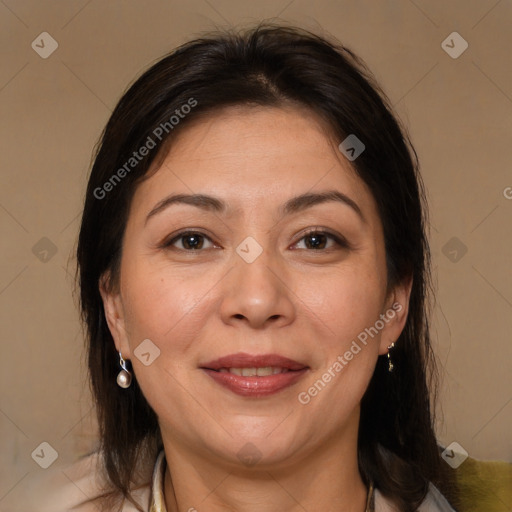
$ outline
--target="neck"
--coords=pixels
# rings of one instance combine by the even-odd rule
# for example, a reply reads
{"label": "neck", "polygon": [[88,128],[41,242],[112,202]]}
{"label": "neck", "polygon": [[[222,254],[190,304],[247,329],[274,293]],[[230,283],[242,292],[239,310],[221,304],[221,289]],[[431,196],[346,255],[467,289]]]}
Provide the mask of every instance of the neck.
{"label": "neck", "polygon": [[285,463],[269,465],[258,464],[249,468],[236,466],[221,460],[206,460],[199,452],[178,450],[164,443],[167,463],[164,484],[164,494],[168,512],[192,512],[204,510],[211,512],[259,512],[263,510],[270,512],[316,510],[339,512],[365,512],[368,490],[364,484],[358,469],[357,456],[357,430],[354,435],[345,438],[343,442],[339,439],[326,443],[300,458],[294,457]]}

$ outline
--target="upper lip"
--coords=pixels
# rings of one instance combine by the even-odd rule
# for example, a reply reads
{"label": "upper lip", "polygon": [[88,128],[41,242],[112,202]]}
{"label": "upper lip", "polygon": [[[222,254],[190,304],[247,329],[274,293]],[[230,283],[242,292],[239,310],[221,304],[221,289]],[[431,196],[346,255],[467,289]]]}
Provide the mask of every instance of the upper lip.
{"label": "upper lip", "polygon": [[300,370],[308,367],[307,366],[294,360],[275,354],[270,354],[252,355],[240,352],[238,353],[227,355],[200,365],[201,368],[216,370],[223,368],[253,368],[276,367],[285,368],[291,370]]}

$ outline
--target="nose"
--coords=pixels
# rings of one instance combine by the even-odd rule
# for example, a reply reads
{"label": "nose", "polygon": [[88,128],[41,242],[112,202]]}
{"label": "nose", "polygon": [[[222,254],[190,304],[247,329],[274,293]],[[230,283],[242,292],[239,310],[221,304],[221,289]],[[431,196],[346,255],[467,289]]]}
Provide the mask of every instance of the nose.
{"label": "nose", "polygon": [[223,322],[235,326],[244,323],[255,329],[261,329],[269,326],[282,327],[292,322],[296,314],[294,297],[289,275],[274,263],[273,265],[264,251],[253,263],[247,263],[240,257],[235,258],[234,267],[223,281],[223,297],[220,308]]}

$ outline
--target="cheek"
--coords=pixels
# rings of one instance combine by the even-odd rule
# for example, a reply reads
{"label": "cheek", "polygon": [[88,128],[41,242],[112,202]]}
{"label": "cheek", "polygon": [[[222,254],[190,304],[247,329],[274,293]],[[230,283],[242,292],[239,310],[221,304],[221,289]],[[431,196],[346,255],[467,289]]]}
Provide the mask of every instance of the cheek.
{"label": "cheek", "polygon": [[374,271],[366,269],[347,269],[331,274],[331,278],[323,280],[322,293],[314,293],[310,290],[310,296],[305,302],[318,319],[319,328],[323,328],[321,350],[317,351],[318,357],[318,365],[308,381],[301,389],[302,394],[297,397],[301,405],[308,401],[308,408],[324,418],[322,428],[328,430],[337,428],[340,422],[349,417],[360,402],[373,373],[378,352],[378,345],[379,336],[369,336],[365,330],[374,325],[381,312],[385,289],[376,265]]}
{"label": "cheek", "polygon": [[306,278],[299,280],[297,288],[297,295],[314,314],[328,335],[325,341],[331,340],[331,348],[339,350],[352,341],[364,329],[374,324],[379,317],[384,300],[386,283],[382,278],[378,263],[372,265],[356,266],[333,269],[327,274],[313,278]]}
{"label": "cheek", "polygon": [[150,265],[142,259],[127,261],[123,270],[125,278],[122,287],[123,301],[130,340],[130,345],[132,349],[145,338],[149,338],[163,350],[181,351],[187,347],[187,339],[195,333],[191,332],[187,335],[185,331],[202,324],[190,320],[194,318],[196,307],[211,287],[210,280],[206,275],[202,278],[180,278],[180,270],[173,269],[171,274],[170,268],[159,265]]}
{"label": "cheek", "polygon": [[[198,339],[205,324],[206,308],[210,307],[208,292],[218,279],[214,276],[197,272],[192,280],[189,273],[185,279],[178,276],[185,274],[175,268],[171,269],[166,265],[150,263],[141,257],[137,260],[127,258],[123,269],[124,279],[122,286],[123,301],[130,347],[132,355],[131,360],[136,378],[146,398],[154,410],[162,417],[175,416],[177,410],[186,411],[191,407],[190,393],[184,391],[184,384],[189,387],[190,369],[186,363],[191,360]],[[144,339],[150,339],[159,349],[159,356],[148,366],[144,365],[136,356],[136,349]],[[197,415],[201,415],[201,410],[196,410]],[[186,413],[187,418],[194,415]],[[193,428],[192,424],[187,427]]]}

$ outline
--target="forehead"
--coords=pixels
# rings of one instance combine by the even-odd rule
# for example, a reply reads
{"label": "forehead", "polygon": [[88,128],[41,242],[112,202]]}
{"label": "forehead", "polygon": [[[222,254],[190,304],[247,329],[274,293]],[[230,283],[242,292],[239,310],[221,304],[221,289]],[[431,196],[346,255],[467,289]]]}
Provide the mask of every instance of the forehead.
{"label": "forehead", "polygon": [[190,193],[202,193],[220,196],[229,204],[232,213],[242,213],[244,209],[260,207],[272,207],[271,203],[281,204],[290,197],[307,192],[335,188],[350,196],[364,208],[374,210],[373,199],[367,187],[338,149],[336,138],[325,122],[312,111],[304,107],[289,106],[276,108],[272,107],[232,106],[195,119],[176,134],[170,142],[170,148],[165,158],[159,160],[160,167],[138,187],[133,200],[133,211],[145,211],[169,192]]}
{"label": "forehead", "polygon": [[244,159],[251,168],[258,169],[257,163],[264,161],[268,163],[280,158],[286,158],[290,165],[298,163],[304,155],[320,161],[331,161],[336,154],[333,134],[326,122],[307,107],[294,106],[270,107],[237,105],[223,108],[194,119],[191,124],[187,126],[172,140],[168,160],[211,161],[221,160],[224,167],[232,163],[238,167]]}

